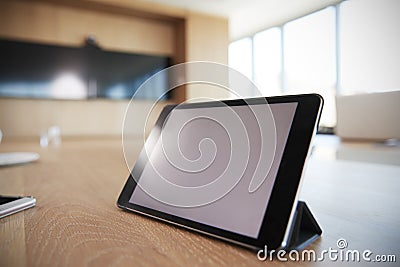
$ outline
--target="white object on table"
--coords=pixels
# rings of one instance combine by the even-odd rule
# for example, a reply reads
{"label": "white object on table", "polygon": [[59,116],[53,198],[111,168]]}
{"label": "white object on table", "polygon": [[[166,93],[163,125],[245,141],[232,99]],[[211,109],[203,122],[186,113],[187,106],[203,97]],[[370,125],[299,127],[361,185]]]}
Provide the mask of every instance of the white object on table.
{"label": "white object on table", "polygon": [[9,153],[0,153],[0,166],[4,166],[11,165],[27,163],[32,162],[38,160],[40,156],[39,155],[38,153],[30,152],[13,152]]}

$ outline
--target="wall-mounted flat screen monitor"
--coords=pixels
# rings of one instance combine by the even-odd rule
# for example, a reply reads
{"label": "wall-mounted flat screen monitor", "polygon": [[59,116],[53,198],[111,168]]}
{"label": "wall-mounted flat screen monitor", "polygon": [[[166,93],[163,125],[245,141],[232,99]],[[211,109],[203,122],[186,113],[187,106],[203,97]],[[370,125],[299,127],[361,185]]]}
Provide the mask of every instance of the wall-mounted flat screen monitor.
{"label": "wall-mounted flat screen monitor", "polygon": [[[69,99],[105,98],[116,99],[129,99],[136,92],[143,82],[159,71],[170,66],[170,58],[166,56],[146,55],[104,50],[94,44],[87,43],[81,47],[73,47],[0,39],[0,97],[42,98]],[[162,99],[168,98],[167,89],[167,81],[162,81],[153,88],[139,91],[135,97],[146,99],[157,99],[163,95]]]}

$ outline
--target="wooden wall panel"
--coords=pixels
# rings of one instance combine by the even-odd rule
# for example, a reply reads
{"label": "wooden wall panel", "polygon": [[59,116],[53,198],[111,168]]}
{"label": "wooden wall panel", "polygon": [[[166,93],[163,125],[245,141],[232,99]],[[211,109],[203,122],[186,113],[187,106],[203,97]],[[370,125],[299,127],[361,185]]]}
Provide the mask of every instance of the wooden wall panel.
{"label": "wooden wall panel", "polygon": [[[186,24],[186,57],[187,61],[210,61],[224,64],[228,64],[228,54],[229,37],[228,33],[229,29],[228,19],[217,17],[196,13],[190,12],[187,17]],[[230,96],[229,92],[220,88],[213,86],[198,84],[193,84],[191,85],[187,85],[187,99],[205,98],[218,99],[226,99]],[[225,79],[229,79],[228,75]]]}
{"label": "wooden wall panel", "polygon": [[45,2],[36,2],[6,1],[0,3],[0,37],[21,39],[47,43],[77,46],[83,45],[85,38],[89,35],[95,35],[102,48],[120,51],[173,56],[175,51],[175,24],[171,21],[154,20],[150,19],[91,10]]}
{"label": "wooden wall panel", "polygon": [[[60,126],[62,136],[121,136],[124,117],[129,100],[87,100],[89,101],[61,100],[11,99],[0,98],[0,127],[5,137],[34,137],[39,141],[40,134],[52,126]],[[138,113],[135,121],[127,124],[127,129],[131,135],[138,136],[143,136],[144,130],[142,126],[145,122],[147,115],[144,111],[149,109],[153,105],[152,101],[136,101],[132,103],[135,105],[134,111]],[[161,110],[169,102],[163,102],[156,105],[148,121],[148,126],[146,129],[146,135],[150,131]]]}

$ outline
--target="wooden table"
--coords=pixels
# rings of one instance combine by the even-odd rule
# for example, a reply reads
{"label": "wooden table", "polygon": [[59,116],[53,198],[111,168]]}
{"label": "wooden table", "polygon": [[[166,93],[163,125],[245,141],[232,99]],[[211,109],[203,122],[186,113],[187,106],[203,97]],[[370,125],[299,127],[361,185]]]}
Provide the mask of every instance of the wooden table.
{"label": "wooden table", "polygon": [[[0,144],[0,151],[36,151],[42,156],[39,161],[31,164],[0,168],[0,193],[12,195],[34,195],[37,200],[37,207],[0,219],[0,266],[272,266],[318,266],[335,264],[327,258],[324,262],[260,262],[254,252],[217,240],[154,220],[118,209],[115,203],[128,174],[121,148],[121,141],[117,139],[85,139],[64,141],[59,147],[40,148],[38,142],[7,141]],[[301,196],[308,204],[323,229],[323,237],[307,248],[319,252],[330,247],[337,249],[336,243],[339,238],[347,239],[349,249],[370,250],[376,254],[393,254],[400,261],[400,166],[334,160],[330,161],[318,160],[315,155],[309,164]],[[132,148],[137,155],[141,148],[139,143]],[[383,263],[379,266],[396,266],[396,263]]]}

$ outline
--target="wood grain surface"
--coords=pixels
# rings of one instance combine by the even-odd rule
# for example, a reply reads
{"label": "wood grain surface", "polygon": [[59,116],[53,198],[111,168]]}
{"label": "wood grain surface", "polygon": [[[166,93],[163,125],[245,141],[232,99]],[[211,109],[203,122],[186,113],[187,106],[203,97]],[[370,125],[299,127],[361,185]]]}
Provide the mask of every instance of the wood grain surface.
{"label": "wood grain surface", "polygon": [[[0,219],[0,266],[287,266],[315,266],[337,264],[327,260],[323,262],[262,262],[258,260],[255,252],[132,213],[123,211],[116,207],[116,200],[126,180],[128,173],[123,156],[121,141],[117,139],[86,139],[65,141],[57,147],[40,148],[38,142],[7,141],[0,144],[0,152],[17,151],[32,151],[40,153],[40,160],[30,164],[0,168],[0,195],[33,195],[37,200],[37,207]],[[336,248],[336,241],[340,238],[345,238],[352,249],[368,249],[376,253],[395,254],[399,261],[400,233],[400,202],[399,191],[400,167],[395,166],[338,161],[326,162],[313,159],[309,165],[302,195],[307,202],[323,229],[323,236],[308,248],[321,251],[330,247]],[[141,148],[139,140],[137,144],[131,147],[137,155]],[[380,266],[392,266],[389,262]]]}

